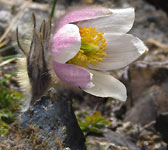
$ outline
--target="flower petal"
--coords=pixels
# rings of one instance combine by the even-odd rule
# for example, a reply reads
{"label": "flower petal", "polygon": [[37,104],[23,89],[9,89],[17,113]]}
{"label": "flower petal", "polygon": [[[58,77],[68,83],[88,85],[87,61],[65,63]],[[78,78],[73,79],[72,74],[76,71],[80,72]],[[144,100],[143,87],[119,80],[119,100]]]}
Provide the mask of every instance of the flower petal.
{"label": "flower petal", "polygon": [[58,29],[64,25],[67,24],[71,23],[75,23],[86,20],[89,20],[102,17],[110,14],[112,12],[108,9],[103,7],[97,6],[90,6],[92,7],[87,7],[76,10],[71,11],[66,14],[60,21],[58,27]]}
{"label": "flower petal", "polygon": [[53,62],[53,68],[56,74],[62,81],[71,85],[74,86],[84,89],[90,88],[94,86],[92,82],[91,83],[92,75],[91,73],[90,73],[84,68],[71,64],[64,64],[54,61]]}
{"label": "flower petal", "polygon": [[64,26],[57,31],[52,40],[50,46],[51,44],[51,54],[55,60],[61,63],[65,63],[66,62],[72,58],[77,54],[80,49],[81,45],[81,39],[79,31],[79,29],[76,25],[70,24],[68,24]]}
{"label": "flower petal", "polygon": [[135,13],[134,8],[126,8],[124,9],[109,9],[109,10],[111,13],[111,15],[95,19],[86,21],[80,22],[77,24],[78,26],[95,27],[98,31],[106,33],[126,33],[132,28],[134,21],[135,17]]}
{"label": "flower petal", "polygon": [[112,76],[108,74],[102,73],[104,72],[89,70],[92,74],[93,72],[93,77],[92,81],[95,86],[89,89],[83,90],[86,92],[96,96],[103,97],[110,97],[123,101],[125,101],[127,97],[127,94],[126,89],[123,83],[122,83],[118,80],[116,79]]}
{"label": "flower petal", "polygon": [[110,34],[105,34],[104,37],[105,37],[108,44],[106,50],[107,55],[103,61],[101,61],[99,65],[95,67],[90,65],[89,67],[93,69],[102,70],[113,70],[122,68],[126,66],[137,59],[140,56],[147,50],[147,48],[141,40],[129,34],[116,35]]}

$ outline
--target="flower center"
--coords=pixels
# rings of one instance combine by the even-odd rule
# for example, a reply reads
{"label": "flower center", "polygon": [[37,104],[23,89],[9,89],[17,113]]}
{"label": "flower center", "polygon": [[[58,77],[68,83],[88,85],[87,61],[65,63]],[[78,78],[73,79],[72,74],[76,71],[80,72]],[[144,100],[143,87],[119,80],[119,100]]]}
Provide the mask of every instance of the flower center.
{"label": "flower center", "polygon": [[81,46],[80,50],[76,56],[67,62],[73,64],[74,64],[79,66],[88,68],[88,64],[91,64],[95,66],[99,64],[104,58],[106,55],[105,49],[106,49],[107,44],[105,38],[103,36],[104,33],[101,33],[97,31],[95,27],[82,27],[84,28],[79,27],[79,30],[81,38]]}

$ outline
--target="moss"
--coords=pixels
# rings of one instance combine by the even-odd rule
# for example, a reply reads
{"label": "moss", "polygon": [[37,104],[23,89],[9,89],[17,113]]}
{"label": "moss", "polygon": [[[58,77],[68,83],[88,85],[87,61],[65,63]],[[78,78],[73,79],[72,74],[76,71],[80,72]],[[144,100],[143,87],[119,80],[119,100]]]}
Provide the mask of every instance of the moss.
{"label": "moss", "polygon": [[8,130],[8,125],[12,123],[13,123],[16,118],[16,114],[19,112],[21,104],[21,99],[23,96],[22,94],[13,90],[11,90],[5,87],[1,86],[0,87],[0,135],[3,134],[5,134]]}

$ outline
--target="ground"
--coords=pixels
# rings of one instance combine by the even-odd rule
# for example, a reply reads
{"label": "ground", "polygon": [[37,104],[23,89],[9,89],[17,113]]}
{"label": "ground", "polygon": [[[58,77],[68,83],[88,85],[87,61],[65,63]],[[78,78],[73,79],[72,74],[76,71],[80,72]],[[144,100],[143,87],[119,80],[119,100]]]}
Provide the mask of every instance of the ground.
{"label": "ground", "polygon": [[[116,8],[121,7],[135,7],[136,11],[136,17],[134,26],[130,32],[144,41],[149,48],[149,52],[144,54],[141,58],[126,68],[111,73],[125,84],[128,90],[128,98],[126,103],[122,103],[109,98],[104,99],[95,97],[78,90],[70,90],[66,88],[67,94],[69,95],[67,99],[72,99],[73,105],[79,124],[85,135],[86,139],[86,146],[88,150],[163,150],[167,150],[168,137],[167,136],[168,114],[168,96],[167,92],[168,82],[168,64],[167,60],[168,52],[168,34],[167,30],[168,22],[167,13],[167,7],[156,0],[157,3],[151,4],[146,1],[140,0],[136,1],[130,0],[105,0],[84,0],[80,2],[71,0],[58,2],[56,9],[55,18],[56,22],[59,17],[65,13],[69,6],[72,6],[98,4],[103,6]],[[21,54],[16,43],[16,34],[15,36],[16,27],[19,26],[19,37],[24,40],[31,37],[32,21],[32,12],[34,12],[36,16],[38,25],[42,20],[48,17],[50,10],[51,2],[42,1],[29,3],[22,0],[18,0],[17,2],[0,0],[0,31],[1,35],[0,42],[0,55],[2,59],[0,61],[0,86],[6,87],[16,91],[21,92],[15,77],[16,65],[15,61],[17,56]],[[50,149],[50,144],[38,136],[43,130],[39,129],[39,126],[29,126],[25,129],[20,128],[19,124],[20,120],[17,120],[11,127],[7,135],[1,138],[0,145],[0,149],[12,149],[12,150],[25,148],[30,149]],[[8,34],[4,36],[4,40],[1,41],[3,34],[8,28],[9,30]],[[103,128],[97,128],[97,124],[101,124]],[[49,139],[52,137],[43,136]],[[57,142],[53,141],[53,143],[59,143],[57,139]],[[19,138],[12,139],[12,137],[17,137]],[[65,135],[62,131],[61,135]],[[52,132],[56,131],[54,128]]]}

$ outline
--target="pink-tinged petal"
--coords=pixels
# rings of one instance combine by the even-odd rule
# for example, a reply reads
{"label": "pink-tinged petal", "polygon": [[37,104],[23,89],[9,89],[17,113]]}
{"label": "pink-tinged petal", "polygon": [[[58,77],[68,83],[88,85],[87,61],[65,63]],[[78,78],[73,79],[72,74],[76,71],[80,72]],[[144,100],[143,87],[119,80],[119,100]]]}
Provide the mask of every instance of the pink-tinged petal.
{"label": "pink-tinged petal", "polygon": [[78,87],[82,89],[85,89],[90,88],[94,86],[91,81],[92,77],[92,74],[89,72],[84,68],[71,64],[64,64],[54,61],[53,62],[53,68],[57,76],[64,82],[70,85]]}
{"label": "pink-tinged petal", "polygon": [[127,93],[126,88],[123,83],[122,83],[109,74],[98,71],[89,70],[89,72],[91,72],[93,74],[92,81],[95,86],[91,88],[84,90],[86,92],[99,97],[110,97],[114,98],[118,100],[125,101],[127,98]]}
{"label": "pink-tinged petal", "polygon": [[52,58],[58,62],[63,63],[64,63],[71,59],[72,58],[79,52],[81,45],[81,39],[79,31],[79,28],[75,25],[71,24],[67,24],[58,30],[54,36],[51,41],[50,47],[51,55],[54,57]]}
{"label": "pink-tinged petal", "polygon": [[134,8],[126,8],[122,9],[109,9],[109,10],[111,13],[111,15],[104,17],[99,18],[87,21],[80,22],[76,25],[82,26],[91,27],[89,26],[95,27],[98,31],[106,33],[126,33],[132,28],[134,21],[135,17],[135,13]]}
{"label": "pink-tinged petal", "polygon": [[109,9],[103,7],[97,6],[92,6],[90,7],[86,7],[76,10],[71,11],[66,14],[60,21],[58,27],[59,28],[66,24],[71,23],[76,23],[82,21],[89,20],[97,18],[101,18],[102,17],[107,16],[112,13],[111,12]]}
{"label": "pink-tinged petal", "polygon": [[113,70],[122,68],[126,66],[137,59],[140,56],[148,49],[140,39],[129,34],[120,34],[116,35],[112,34],[105,34],[104,37],[105,37],[108,44],[106,48],[106,52],[107,54],[104,60],[100,62],[100,64],[99,65],[95,67],[90,65],[90,68],[98,70],[104,70],[102,71],[109,70]]}

